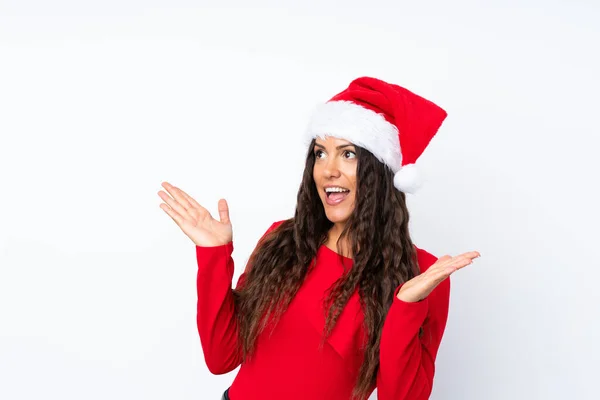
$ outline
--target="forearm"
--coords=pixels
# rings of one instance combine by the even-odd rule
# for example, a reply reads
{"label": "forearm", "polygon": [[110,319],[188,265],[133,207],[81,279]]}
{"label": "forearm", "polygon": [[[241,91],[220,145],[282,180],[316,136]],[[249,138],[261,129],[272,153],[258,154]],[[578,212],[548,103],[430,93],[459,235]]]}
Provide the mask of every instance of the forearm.
{"label": "forearm", "polygon": [[234,300],[232,290],[232,281],[234,269],[234,264],[231,254],[233,250],[232,242],[226,245],[213,247],[196,247],[197,260],[198,264],[197,287],[198,300],[197,305],[197,325],[206,364],[209,370],[214,374],[221,374],[229,372],[237,367],[241,361],[238,345],[238,323],[235,313]]}
{"label": "forearm", "polygon": [[378,400],[427,400],[432,390],[435,371],[435,360],[446,324],[448,308],[449,280],[437,288],[427,298],[417,302],[406,302],[395,298],[386,319],[383,329],[380,342],[380,366],[377,378]]}

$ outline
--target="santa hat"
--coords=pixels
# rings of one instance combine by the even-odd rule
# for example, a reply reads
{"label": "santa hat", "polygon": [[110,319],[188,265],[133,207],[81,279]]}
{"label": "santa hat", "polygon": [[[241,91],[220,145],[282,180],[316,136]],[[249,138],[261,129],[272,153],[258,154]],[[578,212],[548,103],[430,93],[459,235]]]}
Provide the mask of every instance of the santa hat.
{"label": "santa hat", "polygon": [[369,77],[361,77],[351,82],[348,88],[336,95],[327,102],[318,106],[312,116],[305,137],[307,144],[315,138],[330,136],[347,140],[368,150],[394,172],[394,186],[402,192],[414,193],[421,184],[415,163],[438,130],[447,115],[443,109],[430,101],[400,86]]}

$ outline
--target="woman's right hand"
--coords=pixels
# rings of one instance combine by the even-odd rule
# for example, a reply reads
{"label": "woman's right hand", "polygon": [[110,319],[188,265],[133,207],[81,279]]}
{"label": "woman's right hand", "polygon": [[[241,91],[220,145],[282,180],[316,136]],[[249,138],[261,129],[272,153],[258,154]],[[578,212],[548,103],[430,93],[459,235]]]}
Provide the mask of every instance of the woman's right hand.
{"label": "woman's right hand", "polygon": [[206,247],[218,246],[226,244],[232,241],[232,226],[229,217],[229,211],[227,203],[225,199],[220,199],[218,203],[218,208],[220,221],[215,220],[208,211],[182,190],[166,182],[164,182],[160,185],[163,186],[172,197],[163,191],[159,191],[158,194],[165,203],[161,203],[160,206],[175,222],[181,229],[197,246]]}

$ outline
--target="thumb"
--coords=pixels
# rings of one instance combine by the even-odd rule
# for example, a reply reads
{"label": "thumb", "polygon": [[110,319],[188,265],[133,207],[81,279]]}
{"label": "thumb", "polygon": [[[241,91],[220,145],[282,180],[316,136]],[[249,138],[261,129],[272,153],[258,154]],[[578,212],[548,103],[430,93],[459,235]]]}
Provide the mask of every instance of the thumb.
{"label": "thumb", "polygon": [[227,202],[225,199],[220,199],[218,203],[218,210],[219,214],[220,222],[226,224],[230,224],[229,214],[229,210]]}
{"label": "thumb", "polygon": [[445,255],[439,258],[438,258],[437,262],[441,264],[447,263],[447,262],[452,260],[453,258],[453,257],[449,255]]}

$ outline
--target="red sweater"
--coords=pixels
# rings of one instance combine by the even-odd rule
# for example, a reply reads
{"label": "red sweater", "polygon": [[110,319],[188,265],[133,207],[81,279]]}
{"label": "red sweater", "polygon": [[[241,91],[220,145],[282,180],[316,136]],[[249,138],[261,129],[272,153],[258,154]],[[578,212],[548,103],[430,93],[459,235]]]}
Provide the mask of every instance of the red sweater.
{"label": "red sweater", "polygon": [[[308,275],[270,337],[270,326],[259,336],[255,354],[250,361],[242,364],[229,391],[231,400],[267,400],[272,399],[301,400],[349,400],[364,356],[362,348],[366,337],[362,324],[363,318],[357,290],[349,299],[324,347],[319,351],[319,344],[325,321],[320,301],[327,288],[343,274],[343,266],[337,253],[323,245],[318,249],[316,267]],[[431,392],[434,374],[434,363],[447,320],[450,283],[447,278],[422,301],[409,303],[394,297],[383,327],[380,346],[380,366],[376,383],[378,400],[417,400],[428,399]],[[198,269],[197,290],[198,294],[197,324],[206,363],[212,374],[223,374],[233,370],[242,363],[237,346],[237,322],[235,317],[232,290],[234,263],[232,258],[233,242],[213,247],[196,247]],[[417,248],[419,268],[423,272],[438,259],[426,251]],[[351,258],[344,258],[343,263],[349,268],[352,264]],[[243,284],[245,277],[243,272],[238,281],[237,288]],[[418,336],[421,325],[425,329],[422,338]],[[272,224],[267,233],[282,222]]]}

